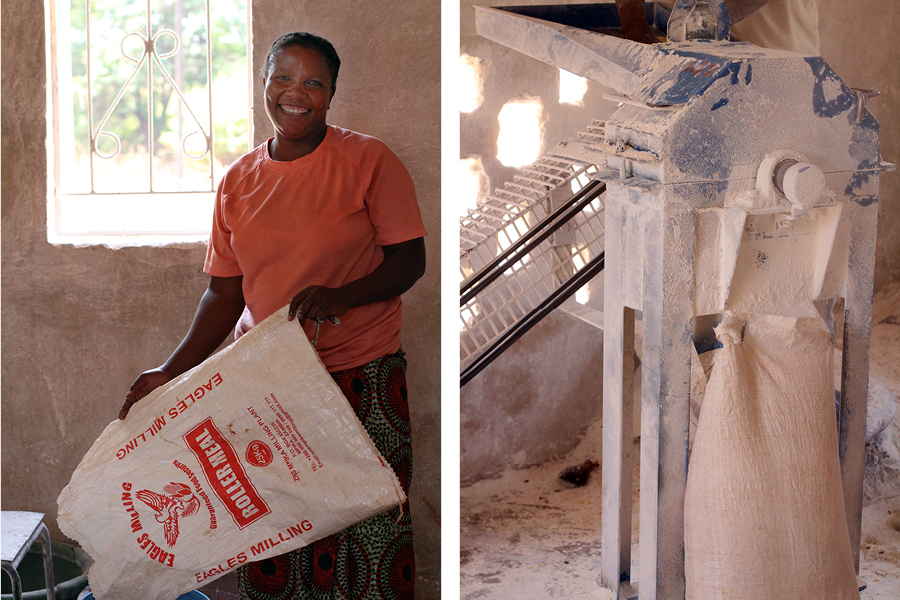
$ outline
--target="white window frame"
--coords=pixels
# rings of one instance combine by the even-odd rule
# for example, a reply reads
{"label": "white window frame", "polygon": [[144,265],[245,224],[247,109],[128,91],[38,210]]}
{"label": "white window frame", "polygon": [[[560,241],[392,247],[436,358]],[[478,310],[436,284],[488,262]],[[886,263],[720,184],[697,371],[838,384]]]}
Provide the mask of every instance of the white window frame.
{"label": "white window frame", "polygon": [[[135,64],[131,76],[122,87],[112,106],[105,108],[104,116],[97,122],[90,92],[90,19],[87,19],[88,89],[86,96],[90,135],[91,190],[69,194],[61,181],[61,152],[74,152],[74,116],[63,116],[64,104],[59,100],[71,91],[71,61],[59,57],[57,27],[69,27],[67,0],[45,0],[47,55],[47,131],[48,177],[47,232],[51,244],[100,245],[114,247],[175,244],[208,241],[211,226],[218,172],[214,174],[211,53],[212,47],[210,0],[206,0],[208,108],[209,119],[203,124],[199,121],[161,60],[178,52],[180,41],[175,32],[163,28],[153,32],[151,18],[154,0],[147,0],[147,36],[142,32],[128,32],[122,42],[123,59]],[[199,132],[195,131],[182,138],[182,150],[188,158],[209,157],[209,185],[192,191],[172,192],[153,189],[153,118],[148,118],[149,142],[146,192],[97,192],[94,180],[95,163],[117,155],[121,144],[114,132],[104,130],[104,124],[141,69],[164,75],[187,110],[188,118],[197,124],[206,143],[206,152],[193,156],[186,147],[187,139]],[[247,0],[247,97],[248,149],[251,140],[253,123],[250,111],[252,93],[250,35],[251,0]],[[126,55],[124,48],[125,40],[133,36],[139,36],[146,49],[140,58]],[[168,45],[174,40],[174,49],[157,54],[155,41],[169,36]],[[148,110],[153,106],[152,76],[148,78]],[[97,141],[103,137],[106,148],[113,144],[115,150],[104,153],[98,149]],[[85,0],[86,12],[90,15],[91,0]]]}

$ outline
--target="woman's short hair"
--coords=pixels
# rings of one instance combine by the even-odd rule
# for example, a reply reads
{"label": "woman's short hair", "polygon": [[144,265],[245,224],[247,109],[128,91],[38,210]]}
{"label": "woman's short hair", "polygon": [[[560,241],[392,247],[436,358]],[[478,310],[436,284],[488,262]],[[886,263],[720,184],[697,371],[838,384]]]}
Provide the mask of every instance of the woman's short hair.
{"label": "woman's short hair", "polygon": [[340,59],[333,45],[327,40],[314,34],[306,32],[293,32],[282,35],[275,40],[267,56],[264,66],[263,77],[267,77],[277,58],[285,48],[295,46],[313,50],[319,53],[326,61],[330,68],[332,76],[332,86],[335,87],[340,65]]}

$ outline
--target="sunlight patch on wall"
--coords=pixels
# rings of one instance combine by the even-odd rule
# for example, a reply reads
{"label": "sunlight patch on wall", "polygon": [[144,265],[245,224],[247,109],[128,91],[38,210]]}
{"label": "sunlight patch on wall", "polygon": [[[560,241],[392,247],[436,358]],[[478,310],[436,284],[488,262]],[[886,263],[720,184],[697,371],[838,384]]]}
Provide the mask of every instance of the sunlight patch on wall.
{"label": "sunlight patch on wall", "polygon": [[579,304],[585,305],[589,301],[590,295],[589,289],[587,285],[585,285],[577,290],[575,294],[575,299]]}
{"label": "sunlight patch on wall", "polygon": [[590,182],[588,174],[597,170],[595,166],[590,166],[586,171],[573,178],[570,183],[570,188],[573,194],[576,194]]}
{"label": "sunlight patch on wall", "polygon": [[458,65],[458,99],[460,113],[471,113],[483,104],[483,88],[484,78],[480,59],[462,53]]}
{"label": "sunlight patch on wall", "polygon": [[478,200],[487,194],[489,182],[480,157],[463,158],[459,162],[459,167],[457,187],[458,193],[458,201],[457,205],[459,214],[463,216],[467,214],[467,209],[476,209]]}
{"label": "sunlight patch on wall", "polygon": [[498,149],[497,158],[504,165],[508,167],[522,167],[532,164],[539,156],[541,149],[541,127],[542,105],[539,99],[533,99],[508,102],[501,110],[498,117],[500,131],[497,142]]}
{"label": "sunlight patch on wall", "polygon": [[587,79],[566,71],[560,68],[559,73],[559,104],[570,104],[583,106],[583,99],[587,89]]}

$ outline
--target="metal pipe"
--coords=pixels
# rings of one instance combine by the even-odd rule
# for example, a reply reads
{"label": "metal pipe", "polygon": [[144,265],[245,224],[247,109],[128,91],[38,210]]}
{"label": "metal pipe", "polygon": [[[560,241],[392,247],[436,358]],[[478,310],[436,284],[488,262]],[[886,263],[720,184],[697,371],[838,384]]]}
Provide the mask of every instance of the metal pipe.
{"label": "metal pipe", "polygon": [[483,353],[468,367],[462,372],[460,386],[462,387],[478,374],[494,360],[548,314],[557,308],[604,268],[605,254],[601,253],[556,290],[532,311],[512,327]]}
{"label": "metal pipe", "polygon": [[499,255],[471,278],[463,287],[461,291],[461,302],[459,306],[463,306],[499,277],[503,272],[499,267],[505,264],[513,264],[516,260],[509,260],[510,257],[527,254],[576,214],[606,190],[606,184],[596,181],[592,181],[535,227],[522,236],[505,251]]}

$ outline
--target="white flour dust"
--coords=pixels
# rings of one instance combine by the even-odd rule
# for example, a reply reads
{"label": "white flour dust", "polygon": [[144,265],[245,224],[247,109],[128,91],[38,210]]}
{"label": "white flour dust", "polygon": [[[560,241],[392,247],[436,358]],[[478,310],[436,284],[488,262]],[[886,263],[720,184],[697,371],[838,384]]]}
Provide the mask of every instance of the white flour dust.
{"label": "white flour dust", "polygon": [[[478,482],[461,490],[461,546],[460,597],[464,600],[494,600],[523,599],[606,600],[610,596],[599,589],[601,486],[599,469],[592,472],[586,487],[566,488],[558,481],[557,475],[566,467],[601,458],[601,429],[598,422],[590,427],[580,445],[566,458],[523,470],[508,470],[499,478]],[[889,471],[873,500],[864,507],[860,553],[860,579],[868,586],[861,594],[862,600],[894,600],[900,597],[900,484]],[[874,300],[870,371],[887,385],[895,398],[900,398],[900,288],[898,284],[876,295]],[[634,489],[632,575],[639,582],[636,539],[638,489]],[[897,452],[900,444],[900,417],[898,413],[890,427],[891,452]]]}

